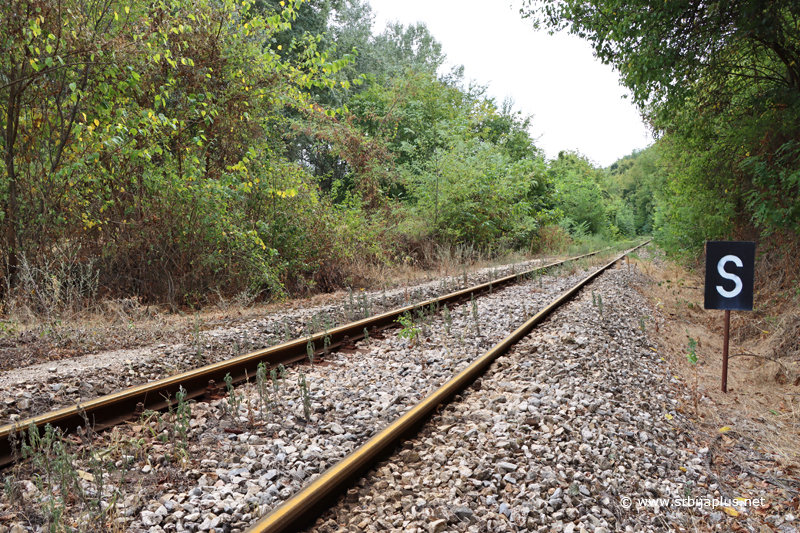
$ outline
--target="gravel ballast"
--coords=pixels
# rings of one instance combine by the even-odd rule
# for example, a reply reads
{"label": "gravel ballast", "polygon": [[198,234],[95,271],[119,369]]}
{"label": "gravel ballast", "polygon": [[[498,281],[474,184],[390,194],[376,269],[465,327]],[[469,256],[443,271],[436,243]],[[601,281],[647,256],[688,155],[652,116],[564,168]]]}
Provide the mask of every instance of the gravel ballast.
{"label": "gravel ballast", "polygon": [[[104,505],[109,505],[117,488],[123,496],[116,501],[113,521],[127,531],[242,531],[250,522],[284,500],[394,419],[523,322],[526,313],[531,315],[586,273],[577,273],[564,279],[547,276],[533,282],[513,286],[453,309],[448,320],[442,315],[416,322],[420,335],[413,341],[389,331],[386,340],[372,339],[356,354],[331,354],[322,365],[291,368],[284,376],[266,380],[266,387],[245,386],[226,399],[192,405],[184,445],[171,415],[149,414],[142,423],[127,425],[103,436],[93,436],[95,448],[110,450],[103,466],[76,460],[75,468],[89,474],[80,481],[87,493],[97,494],[96,476],[106,473],[106,481],[99,496]],[[19,483],[25,499],[36,503],[51,497],[46,487],[38,486],[34,478],[23,479]],[[78,435],[78,440],[88,444],[90,435]],[[420,295],[428,298],[431,294],[421,287]],[[308,393],[302,394],[301,373]],[[434,281],[431,292],[443,284]],[[139,485],[136,491],[130,491],[132,483]],[[134,450],[129,442],[140,443]],[[274,320],[281,328],[284,321]]]}
{"label": "gravel ballast", "polygon": [[648,307],[630,285],[643,281],[618,268],[603,276],[493,365],[477,386],[466,391],[425,427],[419,436],[363,478],[357,500],[352,496],[319,520],[311,532],[376,531],[435,533],[444,531],[629,532],[652,531],[773,531],[767,523],[786,533],[797,532],[794,514],[773,515],[758,494],[744,496],[757,501],[732,500],[735,495],[724,494],[706,473],[710,450],[694,445],[676,409],[678,398],[672,393],[674,380],[646,335]]}
{"label": "gravel ballast", "polygon": [[145,348],[117,350],[35,365],[0,373],[0,424],[12,423],[62,407],[68,406],[129,387],[142,384],[283,342],[299,338],[311,330],[318,331],[364,317],[452,292],[457,289],[481,283],[516,272],[536,267],[541,261],[532,260],[510,266],[487,268],[473,273],[447,277],[410,286],[371,292],[351,291],[336,302],[326,305],[301,307],[284,314],[276,313],[234,326],[209,329],[197,318],[189,319],[196,331],[187,342],[174,345],[160,344]]}

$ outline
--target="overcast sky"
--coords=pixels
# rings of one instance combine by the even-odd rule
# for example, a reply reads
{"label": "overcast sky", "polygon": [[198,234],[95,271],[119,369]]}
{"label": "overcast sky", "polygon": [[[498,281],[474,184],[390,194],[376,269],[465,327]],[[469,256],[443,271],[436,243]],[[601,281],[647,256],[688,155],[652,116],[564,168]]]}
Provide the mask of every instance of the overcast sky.
{"label": "overcast sky", "polygon": [[382,31],[388,21],[398,21],[404,24],[425,22],[433,36],[441,43],[450,63],[464,66],[466,79],[489,85],[489,92],[500,104],[507,95],[514,99],[517,109],[526,114],[534,114],[530,134],[539,138],[537,145],[544,149],[548,158],[555,158],[560,150],[578,150],[599,165],[605,167],[634,150],[647,147],[653,141],[630,99],[621,98],[627,91],[618,83],[618,76],[611,68],[594,59],[589,43],[564,33],[551,36],[545,31],[535,31],[529,22],[520,18],[518,0],[511,7],[511,0],[494,1],[458,0],[369,0],[375,14],[374,34]]}

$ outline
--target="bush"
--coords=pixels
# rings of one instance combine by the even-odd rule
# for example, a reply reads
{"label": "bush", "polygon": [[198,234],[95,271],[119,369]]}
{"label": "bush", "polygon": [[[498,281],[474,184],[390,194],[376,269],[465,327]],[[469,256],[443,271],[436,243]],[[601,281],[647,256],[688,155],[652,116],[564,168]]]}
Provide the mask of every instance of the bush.
{"label": "bush", "polygon": [[549,225],[540,229],[536,239],[532,242],[531,251],[537,253],[563,253],[567,251],[572,243],[572,238],[568,232],[562,228],[556,225]]}

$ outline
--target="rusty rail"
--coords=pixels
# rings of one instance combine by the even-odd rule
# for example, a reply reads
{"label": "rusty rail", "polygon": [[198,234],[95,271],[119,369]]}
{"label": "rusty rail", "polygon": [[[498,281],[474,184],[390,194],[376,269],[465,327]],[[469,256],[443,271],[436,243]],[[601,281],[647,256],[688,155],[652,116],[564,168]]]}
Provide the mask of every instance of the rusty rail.
{"label": "rusty rail", "polygon": [[[182,387],[186,392],[186,399],[202,399],[211,380],[221,384],[228,373],[236,384],[255,376],[258,365],[262,362],[270,367],[300,362],[307,358],[306,346],[309,340],[319,346],[326,335],[329,339],[328,350],[336,350],[348,340],[352,342],[364,338],[364,331],[378,331],[393,327],[398,317],[404,313],[432,305],[456,304],[511,284],[522,278],[569,262],[600,253],[603,249],[542,266],[495,280],[437,298],[410,305],[331,329],[326,333],[319,333],[246,354],[142,385],[132,387],[74,405],[22,420],[14,424],[0,426],[0,467],[12,464],[15,460],[11,434],[23,437],[23,433],[32,425],[39,429],[48,424],[66,433],[85,425],[87,420],[97,430],[105,429],[131,419],[134,414],[143,410],[163,410],[174,404],[176,395]],[[321,354],[324,350],[318,349],[314,353]]]}
{"label": "rusty rail", "polygon": [[491,363],[527,335],[537,325],[562,304],[568,301],[582,288],[628,254],[651,241],[647,241],[627,251],[565,292],[512,333],[454,377],[356,450],[326,471],[317,479],[264,517],[244,533],[275,533],[300,530],[313,521],[356,479],[384,456],[391,452],[404,436],[415,434],[419,428],[433,413],[439,405],[446,403],[467,387],[488,368]]}

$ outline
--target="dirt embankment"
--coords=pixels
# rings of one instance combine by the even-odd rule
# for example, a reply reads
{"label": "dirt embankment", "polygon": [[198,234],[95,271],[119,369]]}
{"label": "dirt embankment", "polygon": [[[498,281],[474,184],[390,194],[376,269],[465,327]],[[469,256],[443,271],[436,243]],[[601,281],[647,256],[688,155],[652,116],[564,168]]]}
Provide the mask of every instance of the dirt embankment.
{"label": "dirt embankment", "polygon": [[[776,295],[756,290],[754,312],[732,311],[729,350],[728,393],[721,392],[722,354],[724,311],[703,309],[704,274],[658,258],[652,261],[632,261],[630,267],[644,270],[654,281],[641,290],[652,303],[659,347],[675,372],[673,387],[690,389],[689,401],[678,407],[685,423],[709,449],[709,467],[722,493],[731,498],[768,498],[772,506],[785,507],[776,511],[797,515],[800,496],[800,294]],[[750,517],[740,530],[781,531],[781,524],[754,521]],[[691,362],[691,351],[696,355],[696,363]],[[769,271],[758,274],[769,276]],[[798,527],[795,523],[784,526]]]}

